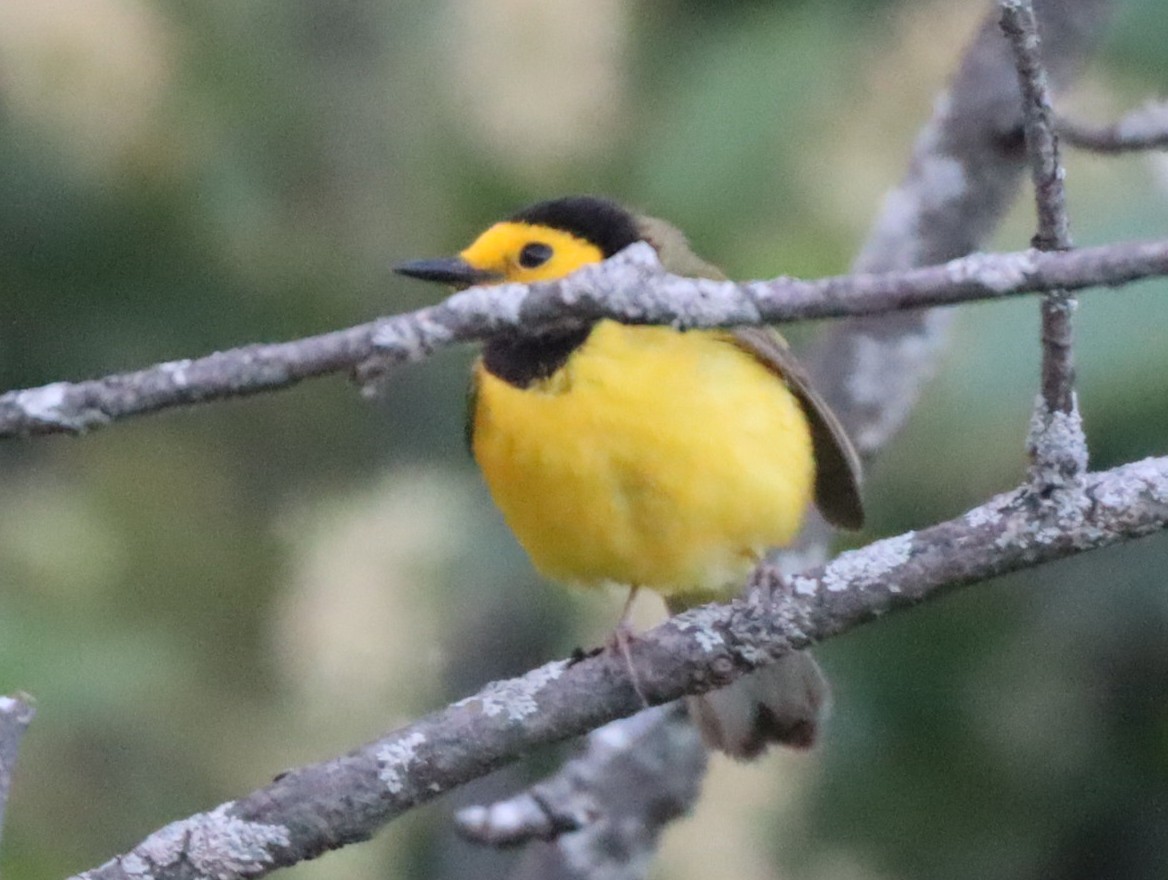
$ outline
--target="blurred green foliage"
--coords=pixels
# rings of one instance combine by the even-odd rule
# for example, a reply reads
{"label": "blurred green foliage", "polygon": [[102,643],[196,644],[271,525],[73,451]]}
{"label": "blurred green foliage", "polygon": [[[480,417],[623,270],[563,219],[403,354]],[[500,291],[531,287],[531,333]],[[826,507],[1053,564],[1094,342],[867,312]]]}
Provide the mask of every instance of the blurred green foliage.
{"label": "blurred green foliage", "polygon": [[[102,374],[240,344],[321,332],[423,304],[435,291],[391,276],[393,261],[451,252],[489,221],[535,199],[572,191],[606,192],[670,218],[689,231],[697,249],[739,276],[843,272],[973,26],[980,4],[885,2],[641,2],[618,0],[400,2],[104,0],[5,0],[0,12],[0,382],[7,389]],[[620,600],[579,596],[540,585],[490,506],[461,445],[465,351],[401,370],[370,403],[342,380],[117,425],[92,436],[0,443],[0,693],[23,689],[40,699],[10,807],[0,871],[29,880],[58,877],[103,861],[163,823],[250,790],[287,766],[329,756],[484,683],[603,637]],[[701,821],[760,856],[748,867],[728,859],[721,874],[698,857],[702,834],[670,836],[658,877],[1163,877],[1168,861],[1168,541],[1156,539],[995,583],[877,624],[821,649],[838,694],[829,740],[812,758],[777,758],[749,772],[762,806],[747,817],[712,779]],[[1013,485],[1023,469],[1023,439],[1037,375],[1036,307],[1029,301],[967,308],[940,376],[870,479],[871,537],[925,525]],[[1168,420],[1168,284],[1087,293],[1078,320],[1081,397],[1097,467],[1166,452]],[[1168,165],[1163,154],[1118,160],[1071,156],[1069,186],[1077,241],[1168,236]],[[482,857],[449,837],[451,798],[398,824],[375,841],[290,872],[294,877],[496,877],[509,857]],[[1107,48],[1075,98],[1082,115],[1105,121],[1163,88],[1168,7],[1156,0],[1126,0]],[[1013,249],[1028,241],[1032,216],[1023,204],[996,243]],[[487,798],[520,783],[497,776],[463,797]]]}

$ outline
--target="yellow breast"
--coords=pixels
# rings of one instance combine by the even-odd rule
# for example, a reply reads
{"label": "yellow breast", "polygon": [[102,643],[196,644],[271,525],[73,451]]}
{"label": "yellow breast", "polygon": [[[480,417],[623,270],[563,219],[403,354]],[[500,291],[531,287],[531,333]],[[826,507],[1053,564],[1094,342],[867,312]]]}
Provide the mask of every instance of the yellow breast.
{"label": "yellow breast", "polygon": [[476,366],[473,451],[496,503],[538,570],[552,579],[589,586],[609,582],[648,587],[668,597],[704,601],[737,591],[747,570],[766,548],[790,542],[798,530],[812,494],[814,467],[808,425],[798,402],[772,371],[721,334],[623,325],[603,320],[561,369],[549,379],[520,390]]}

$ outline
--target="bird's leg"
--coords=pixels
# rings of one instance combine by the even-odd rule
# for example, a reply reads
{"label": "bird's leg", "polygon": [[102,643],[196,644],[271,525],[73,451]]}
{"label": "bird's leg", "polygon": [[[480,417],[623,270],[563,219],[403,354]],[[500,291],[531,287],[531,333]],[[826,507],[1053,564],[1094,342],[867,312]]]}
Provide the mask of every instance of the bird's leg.
{"label": "bird's leg", "polygon": [[640,587],[634,584],[630,589],[619,620],[613,633],[610,647],[615,648],[623,657],[633,688],[646,708],[650,705],[641,686],[638,674],[633,663],[630,648],[630,643],[634,634],[629,620],[633,604]]}
{"label": "bird's leg", "polygon": [[638,585],[631,586],[627,597],[622,609],[621,615],[618,621],[617,628],[631,630],[631,625],[629,620],[634,602],[640,588]]}

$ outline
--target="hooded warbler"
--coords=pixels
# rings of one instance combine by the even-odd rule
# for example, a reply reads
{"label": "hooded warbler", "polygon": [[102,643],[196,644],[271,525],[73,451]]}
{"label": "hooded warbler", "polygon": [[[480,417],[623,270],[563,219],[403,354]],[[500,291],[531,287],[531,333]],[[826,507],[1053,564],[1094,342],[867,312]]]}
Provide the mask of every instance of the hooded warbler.
{"label": "hooded warbler", "polygon": [[[829,522],[850,529],[862,525],[859,460],[838,421],[814,390],[779,334],[767,328],[683,332],[663,326],[635,326],[603,319],[585,328],[529,334],[509,332],[488,339],[473,369],[467,421],[468,442],[496,504],[538,571],[554,580],[589,587],[612,583],[657,591],[673,613],[702,602],[727,599],[740,592],[747,573],[769,548],[788,544],[800,529],[807,506],[814,501]],[[665,269],[679,275],[724,279],[722,272],[694,255],[681,232],[663,220],[637,215],[607,199],[579,195],[537,203],[488,228],[456,257],[414,261],[396,267],[400,274],[458,287],[505,282],[527,283],[559,278],[643,240],[654,246]],[[817,667],[801,654],[740,680],[740,684],[690,704],[709,743],[738,757],[753,757],[771,740],[809,746],[827,688]]]}

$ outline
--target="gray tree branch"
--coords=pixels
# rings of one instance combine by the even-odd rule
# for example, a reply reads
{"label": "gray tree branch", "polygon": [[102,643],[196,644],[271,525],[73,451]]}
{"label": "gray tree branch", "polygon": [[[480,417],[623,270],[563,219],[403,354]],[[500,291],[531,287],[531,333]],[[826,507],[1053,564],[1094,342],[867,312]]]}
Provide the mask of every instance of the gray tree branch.
{"label": "gray tree branch", "polygon": [[[643,708],[622,656],[609,651],[575,662],[555,661],[515,679],[493,683],[480,692],[336,759],[288,771],[265,788],[157,831],[128,852],[74,880],[176,880],[253,878],[366,838],[390,820],[444,792],[516,760],[540,746],[572,737]],[[1168,458],[1154,458],[1085,477],[1072,503],[1042,503],[1027,487],[1005,493],[955,519],[842,554],[832,562],[786,579],[768,562],[755,570],[756,598],[704,606],[671,619],[635,640],[631,648],[641,690],[653,704],[667,703],[687,694],[722,686],[764,664],[886,614],[988,578],[1141,537],[1168,527]]]}
{"label": "gray tree branch", "polygon": [[21,695],[14,696],[0,696],[0,840],[2,835],[5,811],[9,796],[20,745],[26,730],[35,715],[35,710],[28,697]]}
{"label": "gray tree branch", "polygon": [[[987,7],[987,15],[963,57],[949,88],[936,99],[933,116],[918,136],[904,181],[889,193],[853,269],[859,273],[888,272],[949,261],[982,248],[1014,200],[1026,163],[1022,137],[1023,121],[1016,74],[1010,49],[998,26],[997,3]],[[843,422],[862,455],[870,458],[903,425],[943,350],[951,315],[928,310],[850,319],[832,326],[818,339],[806,360],[816,385]],[[1055,90],[1066,90],[1103,38],[1113,5],[1112,0],[1040,0],[1034,4],[1044,34],[1044,60]]]}
{"label": "gray tree branch", "polygon": [[88,431],[111,422],[174,407],[285,388],[311,377],[352,370],[376,373],[395,363],[422,359],[438,349],[518,328],[528,331],[609,317],[636,323],[660,323],[689,328],[788,322],[806,319],[864,315],[992,299],[1059,288],[1080,289],[1168,275],[1168,240],[1110,245],[1064,253],[1029,251],[1000,254],[976,254],[939,265],[880,274],[858,274],[808,281],[789,278],[740,283],[678,277],[664,273],[649,245],[635,244],[612,259],[555,282],[469,289],[428,308],[292,342],[250,345],[191,360],[170,361],[138,371],[78,382],[61,382],[0,394],[0,437]]}
{"label": "gray tree branch", "polygon": [[1096,126],[1065,118],[1058,119],[1058,132],[1070,146],[1103,154],[1116,154],[1140,151],[1168,149],[1168,102],[1151,101],[1129,113],[1116,122],[1108,125]]}

